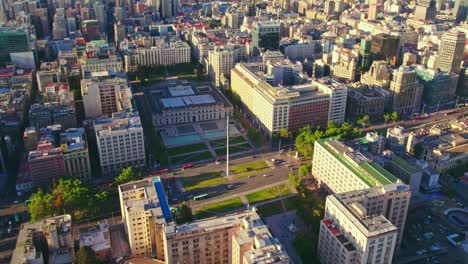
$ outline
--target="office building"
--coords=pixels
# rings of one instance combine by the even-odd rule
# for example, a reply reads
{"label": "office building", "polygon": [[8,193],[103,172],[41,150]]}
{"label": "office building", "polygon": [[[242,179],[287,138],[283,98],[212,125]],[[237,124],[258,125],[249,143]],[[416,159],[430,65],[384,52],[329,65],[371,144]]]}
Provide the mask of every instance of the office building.
{"label": "office building", "polygon": [[359,54],[359,66],[364,70],[368,70],[371,65],[371,46],[372,42],[371,39],[361,39]]}
{"label": "office building", "polygon": [[459,31],[453,30],[444,32],[442,36],[438,54],[439,60],[439,66],[440,70],[454,73],[458,74],[460,70],[463,56],[466,38],[465,33]]}
{"label": "office building", "polygon": [[383,186],[389,184],[396,183],[398,179],[379,165],[365,157],[363,154],[347,146],[343,143],[331,138],[320,140],[315,141],[314,148],[313,166],[312,173],[320,186],[326,189],[329,193],[333,194],[366,189],[377,186]]}
{"label": "office building", "polygon": [[48,186],[52,184],[53,180],[58,181],[59,178],[66,176],[66,172],[61,148],[53,148],[51,141],[45,140],[39,142],[37,146],[37,150],[29,152],[28,159],[28,165],[33,184],[35,186]]}
{"label": "office building", "polygon": [[461,22],[466,21],[468,20],[468,1],[466,0],[455,0],[455,4],[454,6],[453,13],[457,22]]}
{"label": "office building", "polygon": [[300,75],[303,71],[303,65],[299,62],[293,63],[288,59],[281,59],[275,60],[271,59],[267,61],[266,65],[266,73],[265,78],[267,82],[273,86],[277,86],[281,85],[286,86],[294,85],[298,80]]}
{"label": "office building", "polygon": [[391,111],[395,111],[401,115],[410,115],[420,110],[423,90],[423,85],[419,83],[418,79],[416,77],[416,72],[413,66],[409,66],[405,67],[401,65],[398,69],[394,70],[392,76],[390,84],[390,105]]}
{"label": "office building", "polygon": [[242,102],[253,115],[253,122],[259,125],[262,130],[270,135],[284,128],[294,131],[307,125],[325,127],[329,120],[337,124],[341,124],[344,120],[346,105],[347,88],[342,84],[328,78],[313,80],[308,83],[290,86],[275,86],[271,85],[273,77],[269,75],[257,75],[258,69],[258,64],[238,64],[231,70],[231,87],[240,97]]}
{"label": "office building", "polygon": [[468,62],[465,62],[463,66],[460,71],[458,84],[457,85],[456,95],[459,96],[464,97],[468,97]]}
{"label": "office building", "polygon": [[30,50],[29,43],[29,38],[28,34],[29,34],[27,29],[19,27],[15,27],[1,26],[0,29],[0,62],[3,63],[11,61],[10,57],[10,53],[21,52],[25,52]]}
{"label": "office building", "polygon": [[196,86],[185,81],[170,82],[166,87],[151,90],[150,97],[153,107],[153,116],[154,126],[159,126],[198,122],[209,120],[215,120],[224,119],[228,116],[232,115],[233,108],[231,104],[218,89],[213,87],[204,85]]}
{"label": "office building", "polygon": [[343,263],[391,263],[394,253],[400,245],[409,204],[411,192],[407,186],[402,184],[391,184],[385,186],[331,195],[327,196],[324,217],[320,224],[320,230],[318,252],[321,263],[328,264]]}
{"label": "office building", "polygon": [[81,79],[81,90],[86,118],[96,118],[104,115],[109,117],[114,113],[124,111],[128,111],[132,109],[132,105],[131,100],[132,96],[131,91],[126,78],[116,76],[116,77],[105,78],[99,77],[92,77],[88,79]]}
{"label": "office building", "polygon": [[375,60],[377,61],[373,61],[368,71],[361,75],[361,83],[366,85],[373,86],[379,86],[386,89],[389,87],[390,81],[390,77],[391,69],[387,62],[383,60]]}
{"label": "office building", "polygon": [[279,50],[280,32],[280,23],[273,21],[259,21],[254,23],[251,32],[252,38],[251,46],[253,55],[259,55],[261,50]]}
{"label": "office building", "polygon": [[160,14],[160,16],[162,19],[169,18],[176,16],[176,15],[178,11],[178,0],[157,0]]}
{"label": "office building", "polygon": [[[72,221],[70,215],[61,215],[48,218],[38,222],[32,223],[26,223],[21,226],[18,236],[15,249],[10,263],[29,263],[40,264],[44,263],[55,264],[72,263],[72,253],[73,249],[72,232]],[[37,246],[42,245],[43,247]]]}
{"label": "office building", "polygon": [[391,127],[387,129],[387,135],[386,133],[387,142],[387,148],[399,154],[404,154],[409,134],[405,129],[404,127],[400,126],[394,126],[396,127]]}
{"label": "office building", "polygon": [[459,79],[459,75],[457,73],[449,72],[443,72],[425,69],[418,69],[417,67],[416,72],[420,82],[423,86],[423,101],[426,106],[435,106],[453,101],[455,98],[456,91]]}
{"label": "office building", "polygon": [[282,248],[280,243],[271,234],[255,211],[247,211],[180,225],[173,223],[171,214],[160,178],[156,177],[128,183],[119,186],[119,196],[123,219],[125,223],[133,256],[152,256],[159,261],[166,263],[233,263],[237,264],[246,263],[250,264],[257,263],[263,263],[284,264],[289,263],[289,258]]}
{"label": "office building", "polygon": [[372,55],[372,60],[384,60],[388,62],[392,67],[396,67],[398,62],[400,46],[400,36],[392,35],[381,33],[382,34],[372,35],[371,45],[371,49],[370,51]]}
{"label": "office building", "polygon": [[231,70],[234,66],[234,54],[233,50],[222,48],[216,47],[215,49],[209,52],[209,59],[208,72],[210,76],[216,87],[220,87],[222,83],[222,79],[227,79],[230,75]]}
{"label": "office building", "polygon": [[67,105],[61,105],[55,102],[40,104],[37,103],[31,106],[29,110],[29,125],[38,128],[46,127],[54,124],[60,124],[64,129],[77,127],[77,123],[76,112],[74,108]]}
{"label": "office building", "polygon": [[143,130],[138,112],[127,112],[113,113],[111,118],[98,119],[94,121],[94,128],[96,135],[102,174],[108,176],[117,176],[123,169],[131,166],[137,168],[141,168],[145,166],[145,150]]}
{"label": "office building", "polygon": [[86,20],[81,23],[81,29],[82,35],[87,42],[95,40],[99,40],[101,39],[101,35],[100,22],[97,20]]}
{"label": "office building", "polygon": [[166,247],[166,263],[223,263],[244,264],[264,263],[283,264],[290,263],[289,257],[282,248],[281,244],[271,234],[266,226],[256,212],[252,211],[246,211],[230,215],[202,220],[187,224],[181,225],[168,225],[165,229]]}
{"label": "office building", "polygon": [[169,206],[164,192],[164,188],[159,177],[127,183],[119,186],[119,198],[122,215],[122,219],[125,224],[132,256],[146,256],[153,255],[157,259],[165,261],[165,246],[166,242],[163,229],[168,224],[173,222]]}
{"label": "office building", "polygon": [[53,36],[54,40],[62,40],[68,37],[69,33],[68,28],[68,24],[65,10],[62,8],[57,8],[53,20]]}
{"label": "office building", "polygon": [[381,119],[384,112],[385,112],[385,108],[388,103],[389,95],[388,91],[378,86],[356,85],[358,86],[350,87],[348,89],[347,108],[346,113],[349,118],[356,121],[363,116],[368,115],[371,121],[377,120]]}
{"label": "office building", "polygon": [[36,127],[32,126],[33,127],[26,127],[24,131],[23,138],[23,140],[26,152],[27,151],[32,151],[36,149],[37,148],[38,138],[38,133]]}
{"label": "office building", "polygon": [[336,53],[337,60],[330,66],[330,76],[338,81],[346,83],[353,82],[356,80],[357,62],[357,56],[347,50],[344,49],[334,53]]}
{"label": "office building", "polygon": [[46,85],[53,83],[58,83],[61,81],[60,78],[60,74],[58,64],[58,63],[54,61],[52,62],[45,62],[41,63],[40,68],[40,70],[36,72],[36,78],[38,86],[38,90],[43,93],[45,90]]}
{"label": "office building", "polygon": [[417,0],[416,6],[415,8],[414,17],[418,20],[420,20],[424,22],[429,21],[434,21],[437,13],[436,5],[436,1],[434,0]]}
{"label": "office building", "polygon": [[71,128],[73,129],[68,129],[60,134],[61,140],[60,144],[62,151],[63,160],[65,165],[66,175],[71,178],[78,178],[83,182],[87,182],[91,180],[91,170],[87,142],[84,129],[82,128]]}
{"label": "office building", "polygon": [[423,170],[418,167],[400,156],[395,154],[391,151],[386,150],[388,151],[384,151],[383,155],[386,159],[386,163],[385,168],[390,172],[409,186],[413,195],[419,193],[420,188],[423,175]]}

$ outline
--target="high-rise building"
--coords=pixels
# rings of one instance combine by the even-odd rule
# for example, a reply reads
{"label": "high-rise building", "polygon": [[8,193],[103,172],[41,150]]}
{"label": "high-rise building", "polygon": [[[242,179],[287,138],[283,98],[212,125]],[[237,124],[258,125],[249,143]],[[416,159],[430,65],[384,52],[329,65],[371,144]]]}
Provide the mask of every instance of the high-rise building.
{"label": "high-rise building", "polygon": [[411,66],[406,67],[402,66],[397,69],[393,71],[393,75],[390,84],[390,106],[391,110],[404,115],[410,115],[420,110],[423,90],[423,85],[419,83],[418,79],[416,77],[416,73],[415,69]]}
{"label": "high-rise building", "polygon": [[340,124],[343,122],[346,108],[346,101],[347,89],[344,85],[329,78],[325,78],[309,82],[309,83],[287,87],[282,85],[276,86],[271,85],[274,81],[270,75],[264,76],[257,75],[258,67],[250,64],[238,64],[231,70],[231,87],[240,97],[243,103],[255,117],[253,121],[261,127],[266,133],[271,134],[285,128],[294,131],[307,125],[318,126],[325,127],[328,121]]}
{"label": "high-rise building", "polygon": [[95,19],[99,22],[100,28],[100,32],[104,32],[106,31],[107,21],[107,11],[104,4],[100,2],[95,2],[94,5]]}
{"label": "high-rise building", "polygon": [[81,91],[83,98],[84,110],[87,118],[95,118],[104,115],[110,117],[112,114],[117,112],[131,110],[132,108],[131,100],[132,96],[127,79],[120,77],[109,78],[105,79],[92,77],[92,78],[81,80]]}
{"label": "high-rise building", "polygon": [[452,72],[458,74],[460,70],[465,45],[466,37],[462,31],[451,30],[444,33],[442,37],[439,49],[439,66],[440,70],[448,72]]}
{"label": "high-rise building", "polygon": [[132,166],[136,168],[141,168],[145,166],[145,150],[143,130],[138,112],[127,112],[114,113],[111,118],[98,119],[94,121],[94,128],[96,135],[102,174],[109,176],[116,176],[125,168]]}
{"label": "high-rise building", "polygon": [[10,62],[10,53],[19,52],[25,52],[30,50],[29,45],[28,31],[26,29],[9,27],[0,27],[0,63]]}
{"label": "high-rise building", "polygon": [[216,47],[215,49],[209,52],[209,74],[215,85],[217,87],[221,86],[222,82],[221,83],[222,78],[230,76],[231,69],[234,67],[234,53],[232,49],[229,49]]}
{"label": "high-rise building", "polygon": [[379,165],[365,157],[362,153],[354,150],[343,143],[334,139],[315,140],[312,173],[321,187],[325,188],[328,192],[333,194],[366,189],[373,187],[386,185],[398,182],[398,179]]}
{"label": "high-rise building", "polygon": [[100,22],[97,20],[86,20],[81,22],[81,31],[83,36],[87,42],[94,40],[99,40],[101,37]]}
{"label": "high-rise building", "polygon": [[118,186],[119,198],[122,215],[122,219],[125,224],[132,256],[144,256],[155,255],[156,259],[165,261],[165,247],[166,241],[164,237],[164,226],[173,222],[169,206],[164,192],[164,188],[159,177],[155,178],[142,180],[128,183]]}
{"label": "high-rise building", "polygon": [[280,32],[280,23],[273,21],[259,21],[254,23],[252,29],[251,36],[252,34],[252,43],[251,41],[252,49],[252,53],[255,55],[259,55],[262,49],[269,50],[279,50]]}
{"label": "high-rise building", "polygon": [[456,95],[464,97],[468,97],[468,62],[465,62],[461,70],[460,69],[459,79],[456,92]]}
{"label": "high-rise building", "polygon": [[457,22],[460,22],[468,20],[468,0],[455,0],[455,4],[454,6],[453,13],[455,17]]}
{"label": "high-rise building", "polygon": [[67,38],[69,33],[68,28],[68,24],[65,10],[62,8],[57,8],[54,16],[53,23],[53,38],[56,40],[62,40],[65,38]]}
{"label": "high-rise building", "polygon": [[158,0],[159,2],[159,9],[161,18],[168,18],[172,17],[176,15],[178,11],[178,0]]}
{"label": "high-rise building", "polygon": [[400,245],[409,204],[411,192],[407,185],[399,184],[391,184],[385,186],[331,195],[327,196],[325,210],[324,220],[321,221],[318,251],[321,263],[327,264],[344,263],[391,263],[394,253]]}
{"label": "high-rise building", "polygon": [[359,54],[359,64],[362,69],[365,70],[369,69],[369,68],[371,64],[371,47],[372,41],[369,39],[361,39],[360,49]]}
{"label": "high-rise building", "polygon": [[115,33],[114,39],[116,46],[119,46],[120,42],[124,40],[126,36],[126,29],[125,24],[123,24],[119,21],[115,23],[114,24],[114,35]]}
{"label": "high-rise building", "polygon": [[432,21],[435,19],[437,12],[436,5],[436,1],[434,0],[418,0],[416,6],[415,11],[415,15],[414,13],[415,18],[424,21]]}
{"label": "high-rise building", "polygon": [[377,35],[372,35],[371,52],[373,60],[386,60],[391,66],[396,67],[398,62],[400,46],[400,37],[398,36],[381,33]]}

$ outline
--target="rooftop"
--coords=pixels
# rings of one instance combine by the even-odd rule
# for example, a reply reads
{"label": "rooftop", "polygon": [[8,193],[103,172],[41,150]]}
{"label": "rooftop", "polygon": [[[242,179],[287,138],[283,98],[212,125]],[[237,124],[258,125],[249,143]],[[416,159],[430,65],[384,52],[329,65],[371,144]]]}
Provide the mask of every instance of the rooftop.
{"label": "rooftop", "polygon": [[409,162],[402,158],[397,155],[393,155],[391,162],[392,162],[399,167],[405,171],[410,174],[414,174],[419,172],[421,171],[420,169]]}
{"label": "rooftop", "polygon": [[379,186],[398,182],[398,178],[376,163],[368,159],[359,152],[354,150],[340,142],[332,138],[328,138],[315,141],[332,154],[334,155],[336,159],[344,165],[370,187]]}

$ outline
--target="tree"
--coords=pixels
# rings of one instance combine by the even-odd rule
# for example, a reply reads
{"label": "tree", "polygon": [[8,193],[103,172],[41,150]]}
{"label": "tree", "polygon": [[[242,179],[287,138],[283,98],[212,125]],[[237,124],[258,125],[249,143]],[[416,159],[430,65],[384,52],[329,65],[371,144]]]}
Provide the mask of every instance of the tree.
{"label": "tree", "polygon": [[366,126],[369,122],[370,119],[368,115],[364,115],[364,116],[358,119],[357,122],[359,124],[363,126],[363,127],[367,127]]}
{"label": "tree", "polygon": [[76,258],[76,263],[79,264],[94,264],[98,263],[95,252],[93,251],[91,247],[87,246],[83,246],[77,251]]}
{"label": "tree", "polygon": [[420,141],[419,143],[415,144],[413,150],[414,148],[414,156],[417,158],[419,158],[421,155],[423,151],[424,150],[423,145]]}
{"label": "tree", "polygon": [[193,217],[191,209],[184,200],[178,207],[176,211],[177,212],[175,215],[175,220],[177,224],[181,224],[193,221]]}
{"label": "tree", "polygon": [[40,188],[39,191],[33,195],[29,198],[30,202],[27,206],[27,208],[30,213],[32,222],[35,222],[47,217],[52,216],[54,213],[55,200],[52,194],[48,193],[44,193]]}
{"label": "tree", "polygon": [[398,113],[394,111],[394,112],[391,113],[390,118],[393,122],[396,122],[398,119]]}
{"label": "tree", "polygon": [[310,164],[309,162],[308,164],[300,166],[299,169],[299,176],[303,177],[304,176],[308,175],[311,170],[312,166],[311,162]]}
{"label": "tree", "polygon": [[289,130],[287,128],[283,128],[281,129],[279,134],[280,138],[285,139],[286,139],[290,138],[291,134]]}
{"label": "tree", "polygon": [[132,167],[128,167],[123,170],[120,175],[115,178],[115,184],[118,185],[124,184],[130,182],[138,180],[141,180],[143,177],[142,173],[138,171]]}
{"label": "tree", "polygon": [[298,188],[300,185],[300,180],[298,176],[293,173],[290,173],[289,176],[289,183],[296,188]]}
{"label": "tree", "polygon": [[385,122],[385,125],[391,118],[391,114],[389,113],[384,113],[383,116],[383,118]]}

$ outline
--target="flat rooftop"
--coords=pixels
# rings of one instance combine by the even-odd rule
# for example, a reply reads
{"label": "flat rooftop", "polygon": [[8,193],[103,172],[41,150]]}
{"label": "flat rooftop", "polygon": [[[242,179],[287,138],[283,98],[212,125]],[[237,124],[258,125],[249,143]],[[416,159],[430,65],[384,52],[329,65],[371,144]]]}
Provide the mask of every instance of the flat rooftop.
{"label": "flat rooftop", "polygon": [[393,155],[392,159],[391,160],[395,165],[399,167],[405,171],[409,174],[414,174],[419,172],[422,171],[422,170],[412,164],[408,161],[402,158],[397,155]]}
{"label": "flat rooftop", "polygon": [[328,138],[315,141],[322,146],[339,161],[370,187],[386,185],[398,182],[398,178],[376,163],[368,159],[358,151],[356,151],[333,138]]}

